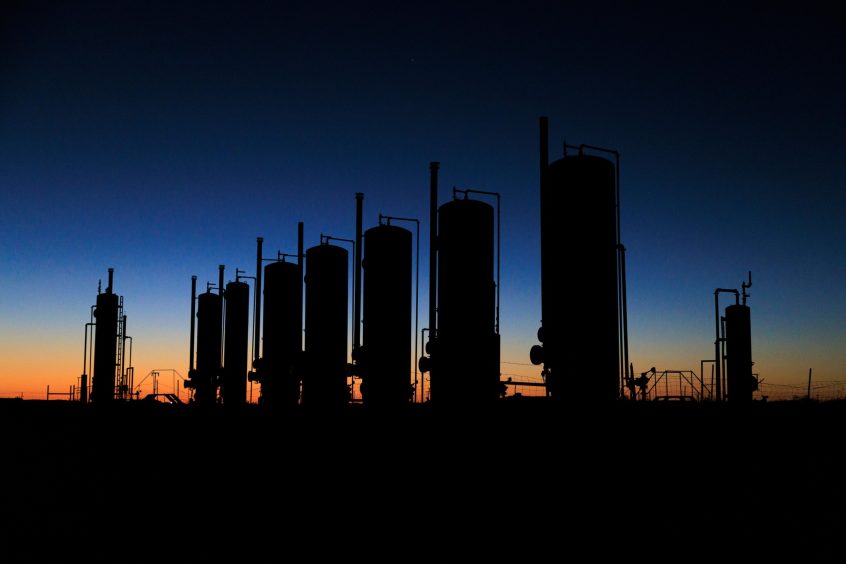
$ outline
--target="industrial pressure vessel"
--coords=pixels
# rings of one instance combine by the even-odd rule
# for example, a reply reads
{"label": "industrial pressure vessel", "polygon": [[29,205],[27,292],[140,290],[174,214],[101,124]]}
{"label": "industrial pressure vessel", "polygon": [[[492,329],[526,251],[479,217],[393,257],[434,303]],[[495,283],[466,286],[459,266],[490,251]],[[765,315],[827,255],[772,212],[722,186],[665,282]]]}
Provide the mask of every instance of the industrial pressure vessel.
{"label": "industrial pressure vessel", "polygon": [[618,312],[618,263],[615,165],[610,161],[597,156],[580,154],[562,158],[550,164],[547,168],[541,191],[542,328],[538,335],[543,343],[543,361],[547,370],[547,389],[554,398],[578,401],[612,401],[618,397],[620,385],[620,338]]}
{"label": "industrial pressure vessel", "polygon": [[98,294],[94,314],[96,323],[94,361],[91,398],[93,402],[102,404],[112,401],[115,396],[115,383],[117,360],[116,354],[117,348],[118,315],[119,301],[118,295],[113,294],[110,286],[105,293]]}
{"label": "industrial pressure vessel", "polygon": [[726,380],[728,400],[733,403],[750,402],[757,383],[752,373],[751,336],[751,314],[749,306],[740,304],[726,306],[725,313],[726,341]]}
{"label": "industrial pressure vessel", "polygon": [[439,209],[438,250],[438,322],[436,339],[431,348],[431,400],[443,403],[477,402],[495,399],[499,393],[499,337],[496,331],[496,290],[494,276],[494,209],[489,204],[477,200],[463,199],[444,203]]}
{"label": "industrial pressure vessel", "polygon": [[302,402],[304,406],[336,408],[346,404],[349,398],[347,382],[348,294],[348,252],[343,248],[328,244],[322,244],[306,250],[305,299],[305,348],[306,354],[302,388]]}
{"label": "industrial pressure vessel", "polygon": [[198,296],[197,323],[197,358],[195,376],[195,402],[202,404],[213,404],[216,400],[216,381],[219,376],[221,367],[222,318],[221,295],[208,291]]}
{"label": "industrial pressure vessel", "polygon": [[411,346],[412,234],[407,229],[389,225],[380,225],[367,230],[364,235],[363,284],[363,344],[357,359],[361,369],[363,401],[368,405],[392,407],[404,405],[409,402],[412,391],[410,380]]}
{"label": "industrial pressure vessel", "polygon": [[264,269],[264,305],[261,380],[262,403],[268,407],[283,406],[291,407],[296,405],[299,399],[299,375],[294,371],[302,350],[302,336],[300,328],[301,305],[301,283],[298,264],[280,261],[268,264]]}
{"label": "industrial pressure vessel", "polygon": [[224,347],[224,364],[221,394],[224,405],[231,406],[237,406],[245,403],[247,398],[247,379],[249,336],[249,285],[243,282],[236,281],[227,283],[225,293],[225,324]]}

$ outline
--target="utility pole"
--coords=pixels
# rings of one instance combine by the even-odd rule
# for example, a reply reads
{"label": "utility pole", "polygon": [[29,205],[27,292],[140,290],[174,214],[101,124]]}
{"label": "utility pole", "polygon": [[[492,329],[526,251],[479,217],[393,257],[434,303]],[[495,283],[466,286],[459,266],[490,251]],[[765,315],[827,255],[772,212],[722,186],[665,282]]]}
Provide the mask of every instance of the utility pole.
{"label": "utility pole", "polygon": [[811,398],[811,392],[812,372],[812,368],[809,368],[808,384],[807,391],[807,399],[810,400]]}

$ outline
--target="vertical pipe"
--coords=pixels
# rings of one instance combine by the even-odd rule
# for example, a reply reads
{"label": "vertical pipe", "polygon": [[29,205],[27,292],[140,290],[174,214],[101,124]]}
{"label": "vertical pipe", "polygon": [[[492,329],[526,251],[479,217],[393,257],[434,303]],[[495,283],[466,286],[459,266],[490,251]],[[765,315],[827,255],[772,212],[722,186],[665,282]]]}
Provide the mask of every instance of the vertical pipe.
{"label": "vertical pipe", "polygon": [[89,341],[89,369],[88,367],[89,394],[88,395],[90,400],[93,390],[93,377],[94,347],[94,343],[96,335],[96,323],[92,321],[90,324],[91,326],[91,337]]}
{"label": "vertical pipe", "polygon": [[361,259],[362,247],[362,235],[363,193],[358,192],[355,194],[356,204],[356,215],[355,238],[354,259],[355,263],[354,268],[354,281],[353,285],[354,297],[354,323],[352,353],[357,352],[360,346],[361,316],[361,291],[362,263]]}
{"label": "vertical pipe", "polygon": [[125,337],[130,340],[130,344],[129,361],[128,368],[131,372],[131,378],[129,382],[129,395],[131,400],[132,391],[134,388],[134,369],[132,365],[132,348],[133,342],[132,337]]}
{"label": "vertical pipe", "polygon": [[438,173],[440,163],[434,161],[429,164],[430,174],[430,211],[429,226],[430,230],[429,267],[429,338],[430,342],[437,336],[437,311],[436,307],[437,291],[437,238],[438,226],[437,213],[438,191]]}
{"label": "vertical pipe", "polygon": [[91,323],[85,323],[84,334],[84,345],[83,366],[83,370],[82,374],[85,375],[87,370],[87,359],[88,337],[88,328]]}
{"label": "vertical pipe", "polygon": [[225,306],[223,297],[224,293],[224,279],[225,265],[221,264],[219,267],[219,271],[218,292],[221,297],[220,304],[220,318],[221,322],[220,331],[220,356],[218,364],[218,371],[223,364],[224,332],[224,318]]}
{"label": "vertical pipe", "polygon": [[[539,133],[540,131],[539,146],[540,153],[539,164],[540,168],[539,173],[541,201],[544,193],[545,180],[547,173],[549,156],[548,155],[548,117],[542,115],[539,119]],[[544,278],[543,267],[543,258],[541,261],[541,296],[543,296],[543,282]],[[544,257],[544,243],[543,236],[540,237],[540,247],[541,257]],[[543,215],[541,212],[540,217],[540,231],[543,235]],[[543,320],[541,320],[541,325],[543,324]]]}
{"label": "vertical pipe", "polygon": [[625,266],[625,249],[621,241],[620,182],[620,158],[618,152],[614,152],[615,156],[615,193],[616,235],[617,261],[618,270],[617,274],[618,308],[618,325],[621,367],[620,374],[620,389],[622,390],[625,377],[625,373],[628,362],[627,358],[627,331],[625,318],[626,314],[624,302]]}
{"label": "vertical pipe", "polygon": [[[126,330],[127,316],[124,314],[121,321],[122,327],[120,335],[122,335],[121,342],[121,356],[120,354],[121,361],[120,372],[121,388],[119,392],[122,399],[125,399],[128,391],[126,376]],[[122,297],[121,299],[121,305],[122,303]]]}
{"label": "vertical pipe", "polygon": [[621,272],[622,294],[622,317],[624,349],[623,353],[625,361],[624,367],[628,368],[629,366],[628,324],[627,321],[627,279],[626,274],[625,247],[621,245],[620,247],[621,259]]}
{"label": "vertical pipe", "polygon": [[728,393],[727,384],[726,355],[727,344],[726,341],[726,334],[725,317],[720,317],[721,335],[721,356],[720,356],[722,365],[721,369],[722,375],[722,388],[725,399]]}
{"label": "vertical pipe", "polygon": [[[539,188],[538,209],[541,211],[539,215],[540,237],[540,252],[541,256],[540,265],[541,312],[540,326],[542,330],[544,322],[543,316],[544,300],[544,248],[543,203],[546,192],[545,189],[546,178],[548,171],[549,158],[548,119],[546,115],[539,117]],[[556,376],[547,372],[548,366],[545,362],[543,369],[546,376],[544,377],[546,397],[550,397],[550,376]],[[566,157],[566,142],[564,149]],[[540,330],[538,334],[540,337]]]}
{"label": "vertical pipe", "polygon": [[715,363],[716,365],[715,361],[713,365],[712,363],[711,378],[710,382],[711,386],[711,390],[710,397],[713,400],[715,392],[714,393],[715,379]]}
{"label": "vertical pipe", "polygon": [[[418,342],[417,337],[419,321],[419,270],[420,248],[420,223],[418,219],[416,222],[416,236],[415,279],[415,306],[414,337],[414,356],[413,360],[415,389],[417,389],[418,383]],[[421,404],[422,402],[422,385],[421,388]]]}
{"label": "vertical pipe", "polygon": [[114,268],[108,268],[108,286],[106,292],[109,293],[113,293],[113,278]]}
{"label": "vertical pipe", "polygon": [[618,357],[619,362],[618,373],[619,388],[622,391],[624,384],[624,367],[625,367],[623,331],[622,308],[622,252],[621,245],[618,243],[615,250],[616,256],[616,281],[615,281],[617,293],[616,299],[618,309],[617,309]]}
{"label": "vertical pipe", "polygon": [[715,359],[716,373],[715,382],[716,388],[715,393],[717,402],[722,402],[721,372],[721,367],[720,326],[719,303],[719,290],[715,290],[714,296],[715,300]]}
{"label": "vertical pipe", "polygon": [[496,307],[495,330],[498,336],[500,333],[500,306],[501,284],[500,272],[501,242],[501,197],[499,193],[496,194],[497,206],[497,225],[496,272]]}
{"label": "vertical pipe", "polygon": [[196,290],[197,276],[193,274],[191,281],[191,302],[190,333],[189,356],[189,375],[193,372],[195,364],[195,340],[196,318]]}
{"label": "vertical pipe", "polygon": [[299,332],[301,344],[299,349],[302,350],[303,324],[303,284],[304,274],[303,269],[304,247],[304,222],[298,222],[298,247],[297,254],[298,276],[299,293],[298,308],[298,313],[297,318],[299,322]]}
{"label": "vertical pipe", "polygon": [[80,402],[84,404],[87,403],[88,397],[88,377],[87,366],[88,338],[89,326],[93,326],[90,322],[85,325],[84,349],[83,368],[83,372],[81,377],[80,394]]}
{"label": "vertical pipe", "polygon": [[256,361],[260,358],[261,330],[261,326],[262,276],[262,253],[263,237],[257,237],[257,250],[256,273],[255,293],[254,304],[255,309],[254,314],[254,337],[253,360],[252,365],[255,370]]}
{"label": "vertical pipe", "polygon": [[617,240],[618,246],[621,242],[620,198],[620,174],[619,170],[620,166],[620,158],[619,153],[614,151],[616,164],[615,169],[615,177],[616,221]]}

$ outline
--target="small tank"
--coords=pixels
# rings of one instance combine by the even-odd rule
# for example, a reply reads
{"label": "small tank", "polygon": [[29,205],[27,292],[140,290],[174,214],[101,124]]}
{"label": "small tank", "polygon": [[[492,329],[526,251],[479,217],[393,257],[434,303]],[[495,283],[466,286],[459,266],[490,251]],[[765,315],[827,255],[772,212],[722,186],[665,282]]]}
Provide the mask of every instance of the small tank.
{"label": "small tank", "polygon": [[436,339],[430,344],[431,364],[431,398],[433,402],[449,403],[490,401],[497,398],[500,390],[499,375],[499,336],[496,332],[496,290],[494,276],[494,208],[488,204],[477,200],[463,199],[445,203],[439,208],[438,257],[438,323]]}
{"label": "small tank", "polygon": [[198,404],[206,405],[215,403],[217,383],[221,367],[222,321],[221,312],[221,295],[208,291],[198,296],[197,323],[197,361],[194,379],[195,392],[194,399]]}
{"label": "small tank", "polygon": [[400,406],[408,403],[412,393],[410,378],[411,355],[412,235],[407,229],[390,225],[380,225],[367,230],[364,234],[363,285],[363,344],[357,359],[363,381],[361,389],[365,404],[379,407]]}
{"label": "small tank", "polygon": [[246,403],[247,395],[247,379],[249,340],[249,285],[243,282],[237,281],[226,284],[225,294],[225,312],[224,363],[221,395],[224,405],[231,406],[237,406]]}
{"label": "small tank", "polygon": [[96,322],[94,360],[91,401],[100,404],[110,402],[115,399],[115,387],[119,299],[109,286],[105,292],[98,295],[94,314]]}
{"label": "small tank", "polygon": [[753,394],[757,384],[752,372],[751,337],[751,313],[748,305],[736,304],[725,307],[726,345],[726,380],[728,401],[735,403],[751,402]]}
{"label": "small tank", "polygon": [[296,368],[302,352],[302,336],[300,328],[300,315],[301,283],[298,264],[280,261],[268,264],[264,269],[264,281],[263,356],[261,362],[261,395],[263,405],[270,407],[283,406],[292,407],[299,402],[300,383]]}
{"label": "small tank", "polygon": [[306,250],[305,299],[305,366],[302,388],[302,402],[304,406],[323,408],[335,408],[345,405],[349,399],[347,380],[348,296],[348,252],[343,248],[328,244],[322,244]]}

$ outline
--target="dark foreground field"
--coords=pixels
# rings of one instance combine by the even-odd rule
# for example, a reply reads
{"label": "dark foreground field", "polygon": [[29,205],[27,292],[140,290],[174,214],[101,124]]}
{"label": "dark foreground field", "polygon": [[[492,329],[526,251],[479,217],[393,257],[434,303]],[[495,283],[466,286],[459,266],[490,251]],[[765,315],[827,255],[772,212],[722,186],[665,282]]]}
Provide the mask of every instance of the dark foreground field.
{"label": "dark foreground field", "polygon": [[489,410],[445,414],[424,407],[401,413],[370,413],[353,408],[342,414],[302,413],[275,416],[253,409],[232,413],[136,403],[105,410],[58,402],[7,401],[0,402],[2,438],[0,561],[113,562],[358,560],[422,561],[607,561],[621,556],[639,561],[762,558],[841,561],[846,550],[846,460],[843,454],[846,403],[757,403],[745,411],[717,405],[621,404],[602,409],[554,405],[541,401],[505,402]]}

